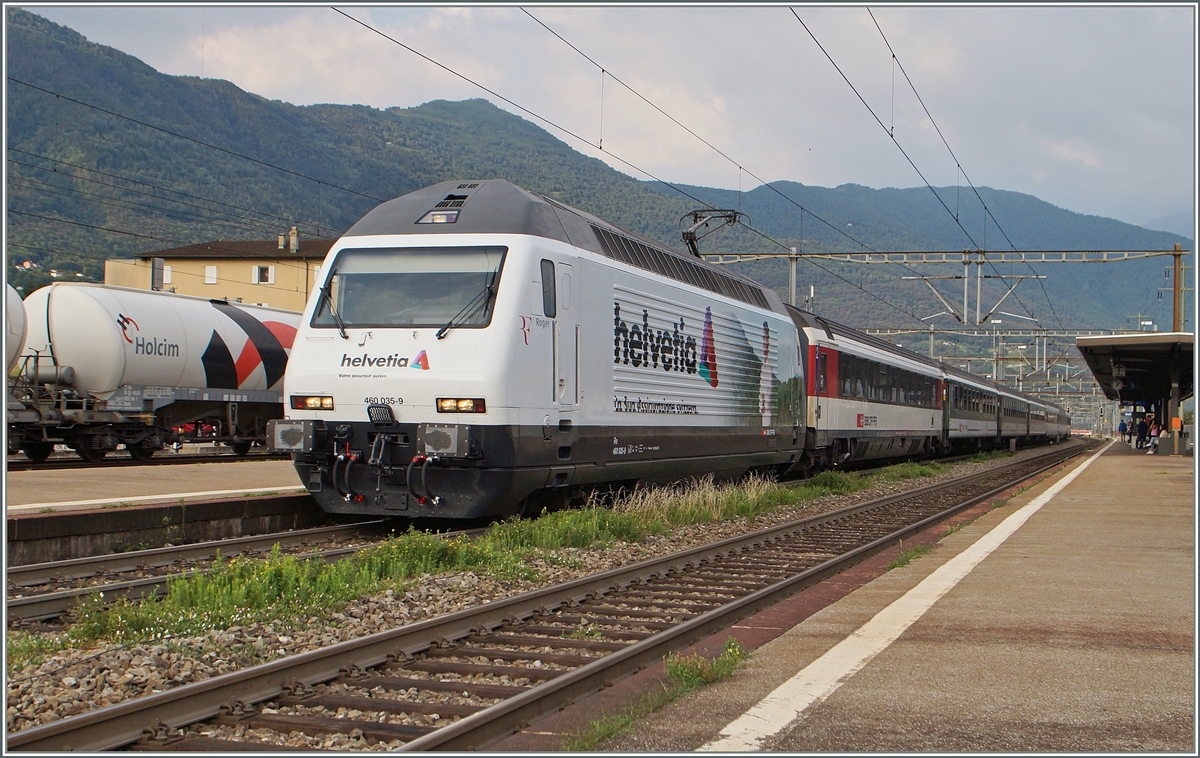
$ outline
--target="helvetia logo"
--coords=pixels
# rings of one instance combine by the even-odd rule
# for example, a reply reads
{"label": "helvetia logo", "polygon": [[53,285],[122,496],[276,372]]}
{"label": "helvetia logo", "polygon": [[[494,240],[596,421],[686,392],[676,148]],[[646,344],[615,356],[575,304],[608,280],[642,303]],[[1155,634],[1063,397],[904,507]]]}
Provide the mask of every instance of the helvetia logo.
{"label": "helvetia logo", "polygon": [[367,368],[412,368],[426,371],[430,369],[429,359],[425,350],[421,350],[415,358],[402,357],[397,353],[389,355],[373,356],[366,354],[359,356],[352,357],[344,353],[340,363],[340,367]]}
{"label": "helvetia logo", "polygon": [[712,325],[711,308],[706,308],[705,321],[702,340],[700,361],[698,369],[700,375],[715,389],[718,385],[718,377]]}
{"label": "helvetia logo", "polygon": [[629,323],[622,320],[620,302],[614,302],[614,363],[692,374],[698,373],[714,388],[718,386],[717,366],[713,333],[711,309],[707,307],[701,345],[697,345],[696,338],[687,334],[685,320],[681,316],[664,331],[650,327],[648,310],[643,308],[639,325],[636,320]]}

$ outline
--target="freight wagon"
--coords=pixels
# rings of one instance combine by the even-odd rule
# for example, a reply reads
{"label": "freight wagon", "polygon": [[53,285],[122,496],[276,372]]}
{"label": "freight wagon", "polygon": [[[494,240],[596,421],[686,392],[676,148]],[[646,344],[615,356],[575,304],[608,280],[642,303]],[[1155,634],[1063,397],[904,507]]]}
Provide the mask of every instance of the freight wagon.
{"label": "freight wagon", "polygon": [[300,315],[289,311],[174,294],[83,283],[55,283],[31,293],[22,305],[27,328],[15,373],[10,371],[7,415],[9,452],[23,451],[32,461],[44,461],[56,445],[68,445],[86,460],[97,461],[121,446],[143,461],[179,437],[178,428],[208,426],[222,430],[208,440],[226,443],[238,454],[247,454],[253,443],[264,441],[266,422],[282,416],[282,379]]}

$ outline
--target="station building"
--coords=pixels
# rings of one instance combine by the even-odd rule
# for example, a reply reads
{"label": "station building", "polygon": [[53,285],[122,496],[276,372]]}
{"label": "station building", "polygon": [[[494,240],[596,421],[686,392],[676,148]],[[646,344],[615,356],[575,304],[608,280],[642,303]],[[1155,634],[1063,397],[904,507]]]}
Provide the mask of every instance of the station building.
{"label": "station building", "polygon": [[225,299],[297,311],[302,311],[333,240],[301,240],[294,227],[288,235],[280,234],[277,240],[222,240],[142,253],[131,259],[111,259],[105,261],[105,284],[141,289],[167,291],[212,299]]}

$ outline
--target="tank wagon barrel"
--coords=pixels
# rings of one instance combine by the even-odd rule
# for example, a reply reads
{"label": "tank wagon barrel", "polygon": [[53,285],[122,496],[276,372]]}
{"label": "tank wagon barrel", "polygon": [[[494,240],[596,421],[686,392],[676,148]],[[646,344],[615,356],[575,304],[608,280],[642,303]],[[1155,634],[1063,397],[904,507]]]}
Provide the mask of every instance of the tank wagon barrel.
{"label": "tank wagon barrel", "polygon": [[[782,303],[776,293],[746,278],[503,181],[444,182],[389,201],[368,213],[331,247],[301,322],[285,378],[286,418],[268,424],[269,448],[290,452],[301,480],[329,512],[468,518],[509,515],[567,503],[593,489],[672,481],[692,476],[736,477],[749,471],[795,474],[856,461],[945,453],[957,448],[1059,437],[1070,421],[1050,423],[1050,406]],[[1000,394],[1021,401],[1026,425],[1001,424]]]}
{"label": "tank wagon barrel", "polygon": [[186,429],[222,429],[213,436],[244,455],[255,441],[264,441],[266,422],[282,416],[282,379],[299,321],[298,313],[226,301],[85,283],[56,283],[32,292],[23,304],[28,324],[20,370],[10,381],[10,396],[20,407],[9,413],[9,447],[21,449],[33,460],[44,460],[56,444],[67,444],[86,459],[97,460],[123,444],[135,457],[147,458]]}
{"label": "tank wagon barrel", "polygon": [[6,285],[6,313],[5,317],[6,341],[6,375],[11,375],[17,364],[25,342],[27,327],[27,321],[24,306],[19,294],[11,285]]}

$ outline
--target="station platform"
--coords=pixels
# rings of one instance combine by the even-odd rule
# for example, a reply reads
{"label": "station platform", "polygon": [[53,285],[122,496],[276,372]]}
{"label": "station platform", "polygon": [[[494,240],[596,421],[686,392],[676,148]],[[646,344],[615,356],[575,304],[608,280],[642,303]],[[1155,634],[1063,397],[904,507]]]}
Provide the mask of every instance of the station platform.
{"label": "station platform", "polygon": [[290,460],[254,460],[242,459],[232,461],[156,466],[14,471],[7,473],[4,499],[7,515],[66,510],[78,510],[133,505],[296,493],[305,491]]}
{"label": "station platform", "polygon": [[[696,690],[640,721],[634,730],[597,746],[596,750],[632,752],[720,751],[849,752],[1195,751],[1195,459],[1138,451],[1114,441],[1001,502],[981,505],[949,522],[963,527],[948,535],[946,525],[929,530],[923,540],[937,547],[905,566],[886,571],[896,547],[692,647],[712,658],[730,636],[755,652],[728,680]],[[495,746],[495,750],[559,750],[565,736],[582,731],[591,720],[618,713],[641,694],[661,686],[664,674],[659,664],[543,719]]]}

